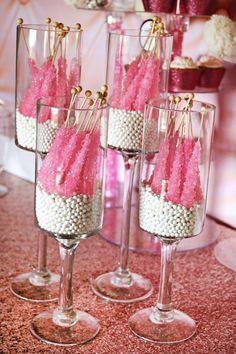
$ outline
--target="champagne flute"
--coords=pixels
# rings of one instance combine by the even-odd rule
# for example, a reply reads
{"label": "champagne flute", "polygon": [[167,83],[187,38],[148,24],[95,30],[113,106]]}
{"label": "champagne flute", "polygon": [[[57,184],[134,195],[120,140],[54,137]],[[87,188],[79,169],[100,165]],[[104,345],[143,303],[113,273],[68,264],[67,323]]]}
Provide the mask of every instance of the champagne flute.
{"label": "champagne flute", "polygon": [[[100,327],[98,321],[87,313],[73,308],[73,297],[72,284],[73,262],[76,249],[81,240],[97,233],[102,228],[104,203],[106,147],[107,145],[108,107],[105,100],[100,98],[93,100],[87,96],[76,98],[72,95],[71,103],[65,108],[61,105],[61,97],[56,97],[52,106],[49,98],[40,101],[38,107],[37,143],[36,160],[35,203],[35,214],[37,223],[40,228],[56,239],[59,244],[59,248],[61,264],[61,273],[58,308],[38,314],[31,322],[31,333],[37,338],[49,344],[57,344],[63,346],[71,346],[84,343],[94,338],[99,331]],[[45,115],[50,115],[57,126],[57,132],[48,153],[42,152],[43,135],[39,125]],[[75,107],[71,108],[75,99]]]}
{"label": "champagne flute", "polygon": [[[150,100],[146,106],[140,178],[140,198],[139,223],[141,228],[159,238],[161,245],[161,271],[159,291],[157,303],[152,307],[140,310],[132,315],[129,321],[130,330],[138,336],[149,341],[161,343],[177,343],[188,339],[196,332],[196,325],[193,319],[179,310],[173,309],[171,299],[173,263],[177,245],[182,239],[198,235],[202,230],[205,218],[205,212],[209,171],[211,156],[212,141],[214,122],[215,106],[193,100],[193,95],[189,94],[182,101],[180,97],[171,96],[170,101]],[[155,125],[155,138],[150,138],[149,127]]]}
{"label": "champagne flute", "polygon": [[[51,23],[51,19],[46,17],[45,24],[24,24],[22,19],[18,19],[17,34],[16,69],[16,81],[15,90],[16,94],[15,103],[15,143],[20,148],[29,151],[35,151],[36,141],[36,105],[37,99],[49,96],[65,96],[69,94],[71,87],[78,84],[80,80],[81,62],[81,45],[82,31],[79,23],[70,28],[58,22]],[[34,302],[45,302],[57,300],[59,276],[51,272],[47,268],[47,236],[44,232],[42,236],[38,235],[37,254],[37,263],[36,267],[32,267],[32,271],[18,275],[11,281],[10,288],[13,294],[22,299]],[[38,127],[42,130],[43,138],[41,142],[43,146],[43,152],[46,153],[55,137],[57,127],[47,114]],[[65,104],[65,97],[61,97],[61,104]],[[53,103],[53,97],[50,99]]]}
{"label": "champagne flute", "polygon": [[110,148],[120,152],[123,158],[125,175],[124,180],[123,203],[120,250],[118,266],[115,271],[102,274],[92,281],[92,288],[96,295],[112,301],[129,303],[144,300],[152,294],[152,283],[141,275],[131,272],[128,268],[129,238],[130,232],[131,204],[134,174],[136,162],[139,158],[142,143],[143,113],[146,98],[165,96],[167,91],[168,74],[172,45],[172,36],[165,33],[163,24],[159,18],[154,17],[149,31],[125,30],[120,30],[109,33],[107,68],[107,81],[112,89],[112,93],[109,102],[111,107],[109,121],[108,144]]}

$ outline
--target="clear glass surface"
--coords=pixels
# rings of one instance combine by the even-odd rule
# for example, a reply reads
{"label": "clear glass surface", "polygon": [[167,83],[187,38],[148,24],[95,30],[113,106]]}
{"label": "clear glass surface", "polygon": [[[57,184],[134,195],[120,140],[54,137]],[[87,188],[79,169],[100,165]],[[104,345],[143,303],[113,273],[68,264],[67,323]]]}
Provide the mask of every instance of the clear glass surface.
{"label": "clear glass surface", "polygon": [[24,273],[17,276],[10,282],[10,289],[12,293],[20,299],[32,302],[53,302],[57,300],[58,294],[59,277],[57,274],[50,272],[47,268],[47,236],[44,234],[40,235],[37,235],[38,242],[37,251],[37,267],[33,268],[31,272]]}
{"label": "clear glass surface", "polygon": [[[16,58],[15,115],[15,141],[17,146],[23,149],[31,151],[35,151],[36,112],[36,103],[38,99],[50,96],[65,96],[70,94],[70,88],[79,84],[81,71],[81,46],[82,30],[71,27],[68,31],[67,27],[60,28],[53,25],[55,24],[41,25],[22,24],[17,26]],[[42,122],[42,128],[50,134],[56,130],[47,122]]]}
{"label": "clear glass surface", "polygon": [[214,250],[214,254],[217,260],[226,267],[234,271],[236,271],[236,256],[235,258],[236,250],[236,237],[231,237],[226,239],[222,240],[215,246]]}
{"label": "clear glass surface", "polygon": [[[154,307],[141,310],[132,315],[129,321],[130,328],[137,336],[150,341],[161,343],[177,343],[188,339],[196,332],[196,326],[194,320],[182,312],[173,309],[172,302],[172,284],[174,260],[177,246],[182,239],[198,235],[202,231],[204,223],[211,152],[215,107],[211,105],[191,100],[193,95],[188,95],[182,99],[171,96],[166,100],[150,100],[146,106],[140,175],[140,192],[139,223],[141,228],[159,238],[161,245],[161,272],[158,299]],[[155,138],[150,133],[150,125],[155,133]]]}
{"label": "clear glass surface", "polygon": [[[94,338],[99,331],[100,326],[97,320],[87,313],[75,310],[73,306],[73,292],[72,287],[74,255],[77,247],[81,240],[97,233],[102,228],[103,219],[105,180],[105,169],[107,142],[108,116],[108,106],[103,104],[102,99],[98,98],[94,100],[93,106],[89,105],[90,100],[87,96],[78,98],[72,95],[71,100],[57,96],[52,106],[47,102],[51,102],[51,97],[41,100],[38,106],[37,123],[36,179],[35,184],[35,215],[38,226],[58,241],[61,261],[61,271],[58,307],[51,311],[44,312],[33,319],[31,325],[31,333],[37,338],[46,343],[64,346],[71,346],[84,343]],[[44,133],[40,127],[41,121],[47,118],[52,121],[56,129],[56,133],[50,144],[45,145]]]}
{"label": "clear glass surface", "polygon": [[[0,153],[0,175],[3,170],[4,170],[4,166],[6,162],[8,156],[9,142],[11,131],[11,123],[12,115],[8,108],[7,104],[3,101],[0,98],[0,144],[1,148]],[[7,186],[0,184],[0,198],[5,196],[8,192],[8,190]]]}
{"label": "clear glass surface", "polygon": [[[81,64],[81,41],[82,31],[75,28],[59,29],[51,25],[37,25],[23,24],[17,26],[16,76],[15,99],[15,141],[17,146],[28,151],[34,151],[36,144],[36,103],[39,98],[51,96],[50,103],[54,103],[56,95],[64,96],[70,93],[71,87],[78,84],[80,80]],[[13,294],[22,299],[35,302],[44,302],[57,300],[58,287],[59,276],[47,270],[47,243],[46,236],[38,236],[37,261],[37,265],[32,271],[19,275],[11,281],[10,288]],[[40,122],[40,128],[44,137],[43,142],[46,152],[56,134],[56,128],[51,119],[46,119]]]}
{"label": "clear glass surface", "polygon": [[109,101],[111,106],[109,120],[108,144],[110,148],[120,152],[123,158],[125,175],[124,180],[123,200],[119,257],[117,270],[107,273],[92,281],[92,288],[96,295],[115,302],[134,302],[143,300],[152,294],[152,283],[140,275],[131,272],[128,267],[131,205],[135,167],[142,144],[143,112],[146,98],[165,96],[167,91],[168,73],[170,61],[172,44],[172,36],[159,32],[154,33],[154,22],[148,31],[126,30],[119,30],[109,33],[107,71],[107,82],[111,91]]}

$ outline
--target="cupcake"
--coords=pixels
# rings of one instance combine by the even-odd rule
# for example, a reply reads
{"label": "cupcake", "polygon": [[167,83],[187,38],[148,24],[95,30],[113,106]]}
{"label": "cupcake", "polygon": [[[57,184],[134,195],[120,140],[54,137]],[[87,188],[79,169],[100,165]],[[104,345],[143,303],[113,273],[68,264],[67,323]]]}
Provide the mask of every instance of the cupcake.
{"label": "cupcake", "polygon": [[197,64],[198,64],[200,70],[200,74],[198,84],[198,86],[208,88],[214,89],[218,89],[225,72],[225,69],[223,63],[218,59],[212,56],[204,55],[199,60]]}
{"label": "cupcake", "polygon": [[170,65],[169,84],[169,91],[175,91],[173,92],[194,90],[198,82],[199,76],[200,71],[197,65],[193,61],[191,57],[177,56],[176,56]]}
{"label": "cupcake", "polygon": [[186,13],[191,16],[202,15],[208,15],[210,11],[212,6],[212,0],[184,0],[185,10],[186,8]]}
{"label": "cupcake", "polygon": [[158,13],[161,12],[169,13],[172,12],[173,8],[173,0],[164,0],[166,1],[160,0],[143,0],[143,3],[145,11]]}

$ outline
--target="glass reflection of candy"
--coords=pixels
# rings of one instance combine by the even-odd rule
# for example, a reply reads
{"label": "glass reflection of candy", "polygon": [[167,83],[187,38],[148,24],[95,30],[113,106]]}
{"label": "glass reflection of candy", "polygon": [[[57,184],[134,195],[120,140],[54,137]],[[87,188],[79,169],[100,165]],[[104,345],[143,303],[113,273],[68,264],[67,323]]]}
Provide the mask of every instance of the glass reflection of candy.
{"label": "glass reflection of candy", "polygon": [[[172,46],[172,36],[165,33],[163,24],[159,18],[154,17],[148,30],[120,30],[109,33],[108,59],[107,66],[107,81],[111,87],[109,124],[108,135],[108,144],[110,148],[120,152],[123,158],[125,175],[124,177],[123,200],[121,233],[119,262],[116,270],[98,276],[92,283],[93,290],[98,296],[112,301],[129,303],[142,300],[151,295],[152,287],[150,281],[141,275],[131,272],[128,267],[131,204],[134,174],[136,161],[138,160],[142,145],[145,102],[152,97],[166,96],[167,92],[168,72]],[[150,120],[147,130],[147,143],[152,144],[154,140],[155,128]]]}
{"label": "glass reflection of candy", "polygon": [[105,97],[107,90],[106,86],[102,87],[103,91],[95,93],[93,100],[91,90],[85,91],[85,97],[77,97],[82,90],[80,86],[72,89],[70,103],[65,109],[60,97],[56,97],[53,106],[47,104],[48,99],[42,99],[39,104],[37,117],[46,115],[63,116],[64,120],[59,119],[60,123],[54,140],[47,154],[41,152],[40,139],[44,137],[41,131],[37,129],[37,137],[35,199],[35,213],[37,222],[40,228],[46,231],[58,241],[60,246],[61,270],[59,301],[58,307],[53,311],[44,312],[35,317],[30,325],[32,334],[46,343],[70,346],[84,343],[94,338],[99,331],[100,327],[97,320],[85,312],[78,311],[73,308],[72,285],[73,257],[77,246],[81,240],[97,233],[102,228],[104,201],[106,145],[107,147],[108,108]]}
{"label": "glass reflection of candy", "polygon": [[[51,27],[51,18],[46,18],[46,26],[23,25],[23,19],[18,19],[18,66],[17,77],[19,82],[16,89],[20,92],[21,86],[21,65],[23,49],[20,40],[23,36],[24,51],[26,51],[28,57],[27,62],[29,74],[29,81],[21,97],[17,97],[16,120],[16,140],[18,145],[29,150],[35,150],[36,108],[36,101],[41,98],[51,97],[47,104],[53,104],[55,96],[68,96],[72,87],[78,85],[80,78],[80,53],[78,53],[78,47],[80,39],[81,26],[77,23],[76,28],[71,28],[55,21]],[[40,119],[38,128],[42,130],[43,136],[41,148],[43,152],[47,152],[56,134],[58,122],[50,119],[49,115],[45,114]],[[73,50],[69,47],[70,35],[76,39],[73,44],[74,56],[70,59],[68,52]],[[61,98],[61,104],[66,105],[65,98]],[[19,92],[16,93],[20,96]]]}
{"label": "glass reflection of candy", "polygon": [[[193,100],[193,94],[188,94],[183,101],[180,97],[169,96],[170,101],[162,100],[150,100],[146,106],[144,136],[140,177],[140,194],[139,223],[141,228],[159,238],[161,245],[161,272],[158,298],[156,306],[140,310],[132,315],[129,321],[130,330],[138,336],[149,341],[161,343],[177,343],[188,339],[196,332],[196,324],[192,318],[180,311],[173,309],[171,299],[173,262],[177,246],[181,239],[197,235],[202,231],[205,218],[205,211],[209,170],[211,155],[212,136],[214,124],[214,106]],[[149,120],[155,121],[157,127],[155,140],[157,145],[155,149],[145,143],[146,137],[146,127]]]}

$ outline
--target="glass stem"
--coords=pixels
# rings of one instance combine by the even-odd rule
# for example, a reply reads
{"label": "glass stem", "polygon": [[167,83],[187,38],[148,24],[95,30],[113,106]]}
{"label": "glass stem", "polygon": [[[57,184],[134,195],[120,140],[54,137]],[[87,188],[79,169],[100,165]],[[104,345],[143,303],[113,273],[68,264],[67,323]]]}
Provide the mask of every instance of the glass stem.
{"label": "glass stem", "polygon": [[45,273],[43,274],[48,273],[47,268],[47,237],[46,235],[42,233],[41,235],[38,235],[38,250],[37,261],[37,265],[36,272],[40,274]]}
{"label": "glass stem", "polygon": [[47,266],[47,237],[46,235],[42,233],[41,235],[38,235],[38,239],[37,258],[37,265],[33,272],[31,274],[29,278],[29,281],[35,286],[44,286],[49,285],[51,280],[51,275],[49,271],[48,273]]}
{"label": "glass stem", "polygon": [[74,259],[75,250],[77,245],[75,245],[71,248],[67,248],[60,244],[59,249],[61,265],[61,272],[59,294],[59,299],[58,308],[54,310],[53,316],[53,320],[57,325],[69,327],[76,323],[77,319],[76,311],[73,310],[73,296],[72,279]]}
{"label": "glass stem", "polygon": [[153,312],[151,316],[151,320],[158,323],[171,321],[173,318],[173,313],[171,296],[172,290],[172,281],[174,258],[176,253],[176,249],[179,242],[179,240],[166,240],[160,239],[161,247],[161,269],[159,291],[157,303],[153,310]]}
{"label": "glass stem", "polygon": [[117,285],[124,286],[128,286],[132,284],[132,279],[130,273],[128,269],[128,258],[129,246],[130,224],[131,206],[133,183],[134,175],[136,160],[137,162],[138,155],[132,156],[131,158],[128,154],[123,154],[124,164],[125,169],[124,184],[123,201],[122,220],[121,241],[120,248],[119,263],[117,271],[116,270]]}

